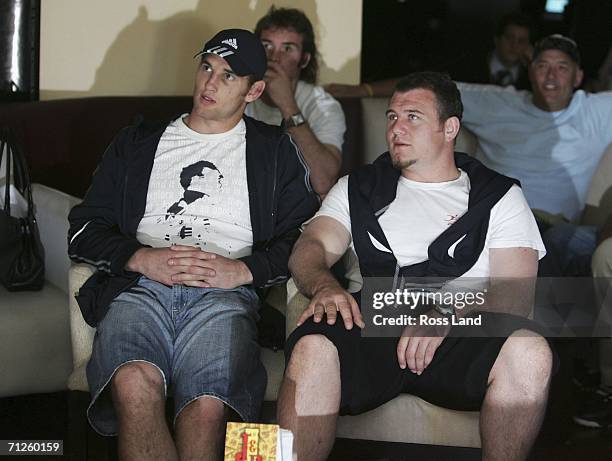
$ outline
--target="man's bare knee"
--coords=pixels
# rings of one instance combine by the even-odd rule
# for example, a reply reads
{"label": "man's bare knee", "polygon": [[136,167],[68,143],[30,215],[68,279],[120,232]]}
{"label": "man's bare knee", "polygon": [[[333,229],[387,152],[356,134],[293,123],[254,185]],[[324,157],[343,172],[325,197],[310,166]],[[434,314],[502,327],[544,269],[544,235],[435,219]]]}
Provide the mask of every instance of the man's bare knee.
{"label": "man's bare knee", "polygon": [[179,422],[183,419],[196,419],[203,424],[213,424],[224,423],[228,417],[230,412],[228,407],[220,400],[209,396],[203,396],[192,401],[185,406],[178,416],[177,422]]}
{"label": "man's bare knee", "polygon": [[488,382],[496,381],[505,387],[505,395],[519,397],[523,400],[535,401],[541,399],[542,395],[546,393],[552,373],[553,355],[547,340],[538,334],[525,330],[519,330],[507,339],[503,346],[493,367]]}
{"label": "man's bare knee", "polygon": [[111,383],[113,398],[117,403],[126,404],[141,402],[143,400],[152,402],[164,399],[164,379],[159,369],[150,363],[139,361],[135,361],[123,365],[116,371]]}
{"label": "man's bare knee", "polygon": [[310,373],[312,371],[318,372],[339,370],[339,364],[338,351],[332,342],[323,335],[308,335],[299,339],[293,349],[288,368],[288,373],[295,377]]}

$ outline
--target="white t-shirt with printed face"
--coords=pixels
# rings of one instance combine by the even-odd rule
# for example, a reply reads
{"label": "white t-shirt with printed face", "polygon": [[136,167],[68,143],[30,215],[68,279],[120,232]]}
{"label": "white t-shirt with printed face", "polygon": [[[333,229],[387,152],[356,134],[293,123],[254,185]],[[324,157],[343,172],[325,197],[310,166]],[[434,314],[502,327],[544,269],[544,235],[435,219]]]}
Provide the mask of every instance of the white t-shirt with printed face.
{"label": "white t-shirt with printed face", "polygon": [[137,230],[137,238],[141,243],[155,247],[166,247],[172,244],[190,245],[231,258],[237,258],[251,254],[253,240],[249,204],[246,168],[246,127],[243,119],[228,132],[216,134],[201,134],[190,129],[183,121],[185,114],[167,126],[159,142],[149,182],[145,212]]}
{"label": "white t-shirt with printed face", "polygon": [[[299,81],[294,96],[298,107],[307,121],[311,129],[319,142],[335,146],[341,151],[346,127],[344,112],[339,102],[326,92],[322,87]],[[260,99],[248,104],[245,111],[246,115],[269,124],[279,126],[282,120],[282,114],[278,108],[269,106]]]}
{"label": "white t-shirt with printed face", "polygon": [[[471,181],[465,172],[461,171],[458,179],[446,182],[434,183],[426,183],[414,181],[401,177],[398,182],[396,198],[379,218],[379,222],[391,248],[387,248],[371,236],[373,245],[383,251],[392,251],[401,266],[411,265],[427,260],[427,247],[447,228],[467,211]],[[525,247],[537,250],[541,259],[545,254],[545,249],[533,215],[519,187],[513,186],[491,210],[489,225],[484,248],[477,261],[462,277],[488,277],[490,273],[489,255],[492,248],[502,248]],[[343,176],[329,192],[315,218],[319,216],[327,216],[335,219],[351,233],[351,226],[348,197],[348,176]],[[456,243],[449,248],[449,255],[453,256]],[[351,247],[354,252],[354,246],[351,240]],[[355,278],[353,273],[348,278]]]}

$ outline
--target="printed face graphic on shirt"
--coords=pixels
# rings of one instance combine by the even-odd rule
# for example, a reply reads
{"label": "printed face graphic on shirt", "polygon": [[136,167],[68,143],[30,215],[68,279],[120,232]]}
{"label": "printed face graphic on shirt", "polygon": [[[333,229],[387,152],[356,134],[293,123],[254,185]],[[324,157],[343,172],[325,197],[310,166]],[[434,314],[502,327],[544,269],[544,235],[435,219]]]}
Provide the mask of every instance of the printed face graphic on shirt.
{"label": "printed face graphic on shirt", "polygon": [[168,208],[166,218],[167,219],[172,215],[182,214],[187,206],[200,199],[206,197],[210,197],[220,190],[222,186],[223,175],[213,163],[206,161],[200,161],[183,168],[180,177],[180,183],[184,191],[183,196]]}
{"label": "printed face graphic on shirt", "polygon": [[[166,241],[181,241],[185,240],[196,241],[195,245],[199,247],[202,240],[202,234],[195,235],[192,226],[188,224],[198,224],[200,229],[204,229],[210,224],[207,217],[183,219],[181,215],[193,204],[200,200],[216,200],[222,188],[224,177],[215,165],[208,161],[199,161],[182,169],[180,176],[180,183],[183,189],[183,195],[167,209],[164,221],[168,226]],[[195,221],[201,221],[199,224]]]}

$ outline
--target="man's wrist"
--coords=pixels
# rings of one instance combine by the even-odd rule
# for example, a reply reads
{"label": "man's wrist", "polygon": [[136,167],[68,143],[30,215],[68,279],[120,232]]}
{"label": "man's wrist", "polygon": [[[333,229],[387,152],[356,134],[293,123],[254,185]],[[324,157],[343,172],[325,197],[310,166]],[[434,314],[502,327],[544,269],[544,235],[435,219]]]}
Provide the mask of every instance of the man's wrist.
{"label": "man's wrist", "polygon": [[290,117],[295,114],[300,112],[300,110],[295,101],[291,101],[291,102],[281,107],[280,105],[279,108],[282,118],[284,120]]}
{"label": "man's wrist", "polygon": [[142,273],[141,268],[141,259],[143,254],[148,248],[141,248],[136,250],[128,260],[125,265],[125,270],[132,272]]}
{"label": "man's wrist", "polygon": [[244,261],[240,260],[236,260],[240,265],[240,279],[243,283],[239,284],[242,285],[248,285],[253,283],[253,276],[248,266]]}
{"label": "man's wrist", "polygon": [[308,122],[300,111],[288,117],[283,119],[281,126],[284,131],[288,131],[294,128],[297,128],[306,124]]}
{"label": "man's wrist", "polygon": [[310,294],[311,298],[316,296],[320,292],[326,289],[342,289],[339,283],[333,278],[331,279],[325,279],[317,283],[313,284]]}

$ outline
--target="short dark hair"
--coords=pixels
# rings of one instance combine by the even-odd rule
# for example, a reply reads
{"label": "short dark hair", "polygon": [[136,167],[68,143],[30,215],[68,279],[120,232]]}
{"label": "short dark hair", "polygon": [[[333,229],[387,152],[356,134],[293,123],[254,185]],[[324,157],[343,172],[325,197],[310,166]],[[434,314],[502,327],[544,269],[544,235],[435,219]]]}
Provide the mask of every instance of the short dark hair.
{"label": "short dark hair", "polygon": [[505,15],[501,18],[497,25],[495,36],[500,38],[504,33],[507,27],[511,25],[514,25],[526,28],[529,34],[529,41],[533,42],[535,38],[534,36],[535,30],[534,22],[531,17],[523,13],[519,12],[514,12]]}
{"label": "short dark hair", "polygon": [[264,30],[276,28],[292,30],[302,35],[303,39],[302,52],[310,54],[310,60],[307,66],[300,70],[300,79],[309,83],[316,83],[318,71],[318,53],[315,41],[313,26],[308,18],[303,11],[293,8],[276,8],[273,4],[265,16],[259,19],[256,25],[254,33],[259,38]]}
{"label": "short dark hair", "polygon": [[401,79],[396,86],[394,92],[402,93],[416,89],[425,89],[431,91],[436,97],[438,117],[440,122],[443,123],[452,116],[462,120],[463,106],[460,93],[456,85],[447,73],[427,71],[412,73]]}

